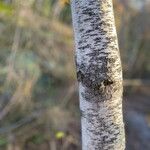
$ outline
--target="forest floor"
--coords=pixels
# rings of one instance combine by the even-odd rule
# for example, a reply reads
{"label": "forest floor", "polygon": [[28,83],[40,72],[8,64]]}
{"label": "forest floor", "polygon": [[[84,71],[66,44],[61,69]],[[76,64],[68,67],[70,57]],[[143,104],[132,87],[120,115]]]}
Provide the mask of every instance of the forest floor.
{"label": "forest floor", "polygon": [[124,97],[124,116],[126,131],[126,139],[127,143],[126,146],[126,150],[150,150],[150,110],[150,94],[149,92],[150,88],[146,87],[143,87],[133,93],[129,94],[128,95]]}
{"label": "forest floor", "polygon": [[[123,107],[124,105],[124,117],[126,136],[126,150],[150,150],[150,103],[150,99],[149,88],[145,87],[143,87],[138,89],[134,90],[129,94],[130,93],[126,94],[125,93]],[[49,143],[42,143],[39,145],[35,145],[32,143],[31,145],[30,141],[26,146],[25,150],[51,150],[53,145],[54,146],[54,150],[56,149],[63,150],[79,150],[81,149],[80,128],[80,122],[76,120],[72,120],[69,125],[68,128],[68,134],[70,130],[72,135],[76,135],[76,138],[75,136],[71,137],[71,136],[66,139],[57,140],[53,143],[50,144],[51,146],[50,145],[49,147]],[[75,93],[75,98],[77,98],[77,96]]]}

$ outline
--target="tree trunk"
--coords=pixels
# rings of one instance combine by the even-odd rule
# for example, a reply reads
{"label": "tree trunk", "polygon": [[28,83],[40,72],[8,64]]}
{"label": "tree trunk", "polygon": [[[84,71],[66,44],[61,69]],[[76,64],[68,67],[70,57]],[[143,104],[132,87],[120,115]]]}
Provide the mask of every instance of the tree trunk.
{"label": "tree trunk", "polygon": [[71,0],[72,13],[74,32],[75,36],[76,56],[76,61],[77,77],[79,84],[79,93],[81,114],[82,134],[82,150],[124,150],[125,148],[124,127],[122,113],[122,71],[119,52],[118,47],[117,38],[114,20],[113,9],[111,0]]}

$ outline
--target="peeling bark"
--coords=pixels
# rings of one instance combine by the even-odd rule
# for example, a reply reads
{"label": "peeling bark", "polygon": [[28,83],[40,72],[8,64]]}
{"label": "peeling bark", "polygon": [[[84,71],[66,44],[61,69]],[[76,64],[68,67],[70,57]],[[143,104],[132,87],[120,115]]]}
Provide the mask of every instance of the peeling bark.
{"label": "peeling bark", "polygon": [[73,24],[74,32],[75,36],[76,56],[76,63],[77,77],[79,84],[79,93],[81,114],[82,134],[82,150],[124,150],[125,148],[124,127],[122,113],[122,71],[118,46],[113,12],[112,1],[110,0],[71,0],[71,4]]}

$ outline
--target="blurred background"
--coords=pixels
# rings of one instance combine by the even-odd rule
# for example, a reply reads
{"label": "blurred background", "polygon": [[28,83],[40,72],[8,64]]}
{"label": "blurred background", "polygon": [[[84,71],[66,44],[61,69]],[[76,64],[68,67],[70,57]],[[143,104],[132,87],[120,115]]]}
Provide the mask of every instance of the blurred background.
{"label": "blurred background", "polygon": [[[71,16],[69,0],[0,0],[0,150],[81,150],[80,125],[80,119],[77,84],[75,71],[74,56],[74,47]],[[124,79],[124,116],[126,132],[127,145],[126,150],[150,150],[150,62],[149,64],[150,55],[150,0],[113,0],[114,3],[115,17],[122,60]]]}

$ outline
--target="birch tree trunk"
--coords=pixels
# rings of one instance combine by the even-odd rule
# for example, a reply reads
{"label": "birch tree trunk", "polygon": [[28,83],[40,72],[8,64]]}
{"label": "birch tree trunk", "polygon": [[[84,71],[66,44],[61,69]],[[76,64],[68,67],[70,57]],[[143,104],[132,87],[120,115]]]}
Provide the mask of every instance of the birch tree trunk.
{"label": "birch tree trunk", "polygon": [[82,134],[82,150],[124,150],[125,148],[124,127],[122,113],[122,71],[119,52],[118,47],[116,31],[115,27],[113,11],[112,0],[71,0],[71,4],[73,24],[75,37],[76,55],[76,61],[77,77],[79,84],[79,93],[81,114]]}

